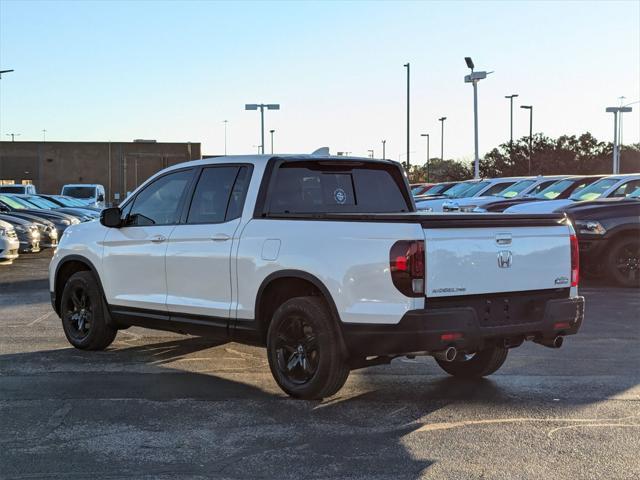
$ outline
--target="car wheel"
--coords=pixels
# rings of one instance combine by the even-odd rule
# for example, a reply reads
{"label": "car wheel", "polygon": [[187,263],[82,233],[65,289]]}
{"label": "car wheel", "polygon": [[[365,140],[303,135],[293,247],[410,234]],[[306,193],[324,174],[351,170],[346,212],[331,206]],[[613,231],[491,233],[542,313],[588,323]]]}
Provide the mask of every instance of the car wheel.
{"label": "car wheel", "polygon": [[315,297],[298,297],[287,301],[278,308],[274,315],[268,330],[267,339],[267,351],[270,368],[275,380],[283,391],[294,398],[309,399],[322,399],[335,394],[346,382],[350,370],[341,348],[339,329],[322,299]]}
{"label": "car wheel", "polygon": [[625,287],[640,287],[640,242],[637,238],[627,237],[616,241],[610,250],[607,259],[605,267],[607,271],[609,279],[618,285]]}
{"label": "car wheel", "polygon": [[102,350],[109,346],[115,338],[117,330],[108,324],[106,310],[100,289],[93,274],[87,271],[81,271],[72,275],[66,283],[62,294],[60,312],[64,332],[69,343],[77,348],[85,350]]}
{"label": "car wheel", "polygon": [[504,363],[507,357],[508,351],[505,347],[499,346],[493,346],[472,354],[466,354],[458,352],[454,360],[450,362],[442,360],[436,359],[437,363],[444,371],[453,376],[463,378],[478,378],[490,375],[497,371]]}

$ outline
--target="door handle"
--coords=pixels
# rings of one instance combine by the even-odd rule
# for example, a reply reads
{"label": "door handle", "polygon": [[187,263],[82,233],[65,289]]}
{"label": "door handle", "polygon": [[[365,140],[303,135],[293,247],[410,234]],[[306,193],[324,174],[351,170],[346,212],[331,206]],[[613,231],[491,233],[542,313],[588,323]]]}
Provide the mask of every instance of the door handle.
{"label": "door handle", "polygon": [[221,242],[230,240],[231,238],[229,235],[225,234],[217,234],[213,236],[210,238],[214,241]]}
{"label": "door handle", "polygon": [[165,241],[168,238],[163,235],[156,235],[150,238],[151,242],[156,243],[161,243]]}

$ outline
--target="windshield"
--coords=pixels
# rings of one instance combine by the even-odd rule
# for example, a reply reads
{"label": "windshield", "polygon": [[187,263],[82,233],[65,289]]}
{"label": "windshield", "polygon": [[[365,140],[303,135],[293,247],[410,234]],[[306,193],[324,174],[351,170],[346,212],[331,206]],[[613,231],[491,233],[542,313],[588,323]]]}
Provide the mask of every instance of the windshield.
{"label": "windshield", "polygon": [[544,199],[554,199],[569,188],[574,184],[575,180],[565,179],[556,182],[534,195],[535,198]]}
{"label": "windshield", "polygon": [[62,195],[76,198],[87,199],[92,199],[95,197],[96,187],[78,186],[65,186],[63,188]]}
{"label": "windshield", "polygon": [[487,181],[481,181],[479,182],[472,183],[470,187],[465,190],[460,194],[459,194],[458,198],[468,198],[476,196],[477,194],[487,186],[491,183]]}
{"label": "windshield", "polygon": [[50,201],[40,197],[34,196],[30,196],[23,199],[41,208],[47,209],[56,208],[59,206]]}
{"label": "windshield", "polygon": [[570,199],[576,201],[593,200],[598,198],[607,190],[617,183],[621,179],[613,178],[606,178],[598,181],[579,191],[577,191],[571,194]]}
{"label": "windshield", "polygon": [[451,198],[460,198],[466,190],[477,184],[477,182],[461,182],[452,187],[445,192],[444,191],[444,195]]}
{"label": "windshield", "polygon": [[71,197],[67,197],[59,195],[54,195],[50,197],[61,203],[64,206],[70,207],[79,206],[85,206],[85,203]]}
{"label": "windshield", "polygon": [[535,183],[535,180],[521,180],[506,188],[496,195],[505,198],[512,198],[516,196],[529,187]]}
{"label": "windshield", "polygon": [[444,192],[449,190],[455,186],[455,184],[452,184],[449,183],[445,184],[441,184],[435,185],[428,189],[429,190],[423,193],[425,193],[432,196],[441,194]]}
{"label": "windshield", "polygon": [[19,209],[32,209],[33,205],[23,201],[15,197],[4,195],[0,195],[0,200],[12,208]]}

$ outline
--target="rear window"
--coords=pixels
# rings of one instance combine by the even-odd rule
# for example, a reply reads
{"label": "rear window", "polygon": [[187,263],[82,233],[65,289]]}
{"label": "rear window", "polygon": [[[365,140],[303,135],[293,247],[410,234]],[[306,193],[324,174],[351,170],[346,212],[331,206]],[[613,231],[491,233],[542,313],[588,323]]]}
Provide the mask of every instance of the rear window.
{"label": "rear window", "polygon": [[0,186],[0,192],[7,193],[18,193],[20,194],[25,192],[25,187],[21,186]]}
{"label": "rear window", "polygon": [[76,198],[87,199],[91,199],[95,197],[96,193],[96,187],[73,186],[63,187],[62,195]]}
{"label": "rear window", "polygon": [[268,209],[269,213],[395,213],[412,211],[410,205],[404,195],[405,189],[404,180],[399,169],[386,164],[365,163],[347,166],[344,162],[296,162],[283,164],[275,174],[275,180],[270,188]]}

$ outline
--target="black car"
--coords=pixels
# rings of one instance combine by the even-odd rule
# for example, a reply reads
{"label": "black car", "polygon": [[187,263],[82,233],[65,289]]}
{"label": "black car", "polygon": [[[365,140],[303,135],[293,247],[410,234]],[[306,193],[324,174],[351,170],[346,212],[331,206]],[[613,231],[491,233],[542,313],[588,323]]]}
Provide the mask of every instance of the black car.
{"label": "black car", "polygon": [[20,244],[19,249],[19,253],[36,253],[40,251],[40,240],[41,236],[38,227],[31,221],[5,214],[0,214],[0,220],[4,221],[12,225],[17,235]]}
{"label": "black car", "polygon": [[604,175],[593,175],[591,176],[572,176],[555,182],[534,195],[529,195],[522,197],[496,201],[482,205],[481,212],[503,212],[508,208],[516,205],[529,202],[545,200],[566,199],[573,193],[604,177]]}
{"label": "black car", "polygon": [[640,287],[640,188],[625,198],[607,198],[593,201],[576,203],[562,209],[567,214],[574,224],[579,242],[581,270],[594,276],[605,276],[615,284],[626,287]]}

